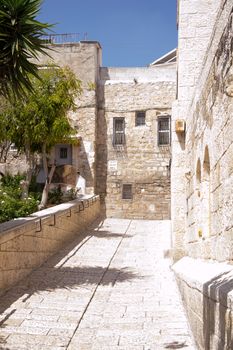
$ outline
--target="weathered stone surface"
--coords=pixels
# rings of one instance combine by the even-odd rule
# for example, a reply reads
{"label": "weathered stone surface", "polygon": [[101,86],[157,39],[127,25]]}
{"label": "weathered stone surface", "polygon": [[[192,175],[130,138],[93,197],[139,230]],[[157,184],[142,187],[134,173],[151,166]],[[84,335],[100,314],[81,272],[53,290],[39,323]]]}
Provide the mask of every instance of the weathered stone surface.
{"label": "weathered stone surface", "polygon": [[[113,217],[149,219],[168,219],[170,215],[170,146],[158,146],[158,117],[164,115],[171,115],[171,104],[175,97],[176,76],[175,71],[175,64],[169,64],[156,67],[142,68],[105,68],[101,69],[99,99],[103,105],[98,118],[97,157],[97,191],[106,195],[106,206],[107,216]],[[125,121],[125,144],[120,146],[113,146],[113,120],[117,117],[123,117]],[[131,200],[122,199],[122,192],[123,184],[131,184],[133,192]],[[146,111],[145,125],[135,126],[136,111]]]}
{"label": "weathered stone surface", "polygon": [[53,208],[47,209],[33,214],[28,223],[26,218],[19,219],[0,225],[1,234],[0,237],[0,268],[1,272],[0,281],[0,292],[1,294],[8,288],[27,275],[36,267],[40,265],[50,256],[59,250],[64,244],[82,233],[85,228],[101,215],[99,197],[91,197],[81,201],[77,200],[69,203],[59,205]]}
{"label": "weathered stone surface", "polygon": [[194,259],[186,257],[179,261],[173,266],[184,304],[185,304],[192,331],[197,342],[199,349],[231,349],[233,342],[231,331],[233,325],[232,310],[233,305],[232,300],[233,296],[232,292],[233,286],[233,266],[225,263],[210,262],[199,259]]}
{"label": "weathered stone surface", "polygon": [[0,319],[0,346],[2,350],[29,349],[105,350],[157,350],[179,348],[191,350],[195,349],[179,296],[173,273],[170,268],[170,260],[163,257],[164,250],[170,249],[170,221],[106,219],[101,225],[89,227],[83,235],[78,237],[69,245],[51,258],[42,266],[1,297],[0,308],[1,312]]}

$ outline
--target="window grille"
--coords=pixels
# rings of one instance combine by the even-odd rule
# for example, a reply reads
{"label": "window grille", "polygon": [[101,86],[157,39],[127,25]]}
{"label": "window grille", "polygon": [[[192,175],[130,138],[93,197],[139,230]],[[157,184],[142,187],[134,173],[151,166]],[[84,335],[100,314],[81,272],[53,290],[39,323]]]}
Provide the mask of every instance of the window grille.
{"label": "window grille", "polygon": [[170,143],[170,118],[169,116],[167,117],[159,117],[158,120],[158,145],[169,145]]}
{"label": "window grille", "polygon": [[113,121],[113,145],[121,145],[125,144],[125,122],[124,118],[114,118]]}
{"label": "window grille", "polygon": [[68,155],[67,148],[65,147],[61,147],[60,150],[60,158],[63,159],[67,159]]}
{"label": "window grille", "polygon": [[135,126],[138,126],[145,125],[145,118],[146,114],[145,111],[137,111],[136,114],[135,122]]}
{"label": "window grille", "polygon": [[123,184],[122,193],[122,199],[132,199],[132,184]]}

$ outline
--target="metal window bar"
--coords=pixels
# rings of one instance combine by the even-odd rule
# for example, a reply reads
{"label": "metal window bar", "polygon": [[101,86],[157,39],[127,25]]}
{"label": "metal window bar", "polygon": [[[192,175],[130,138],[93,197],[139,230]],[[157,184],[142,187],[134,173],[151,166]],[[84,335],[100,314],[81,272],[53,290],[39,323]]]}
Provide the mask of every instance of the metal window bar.
{"label": "metal window bar", "polygon": [[125,144],[125,123],[124,118],[114,118],[114,123],[113,127],[114,131],[113,138],[113,145],[121,145]]}
{"label": "metal window bar", "polygon": [[163,118],[159,118],[158,123],[158,145],[169,145],[170,143],[170,118],[168,117],[161,117]]}
{"label": "metal window bar", "polygon": [[68,155],[68,149],[66,147],[62,147],[61,149],[60,147],[60,158],[63,159],[67,159]]}

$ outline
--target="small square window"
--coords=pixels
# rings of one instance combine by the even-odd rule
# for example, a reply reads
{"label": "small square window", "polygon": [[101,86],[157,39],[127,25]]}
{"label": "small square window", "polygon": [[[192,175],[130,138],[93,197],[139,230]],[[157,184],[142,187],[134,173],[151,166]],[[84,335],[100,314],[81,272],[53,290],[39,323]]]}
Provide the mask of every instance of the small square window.
{"label": "small square window", "polygon": [[68,152],[66,147],[61,147],[60,150],[60,159],[67,159],[68,155]]}
{"label": "small square window", "polygon": [[122,199],[132,199],[132,184],[123,184],[122,193]]}
{"label": "small square window", "polygon": [[145,111],[137,111],[136,113],[135,122],[135,126],[140,126],[145,125],[145,118],[146,114]]}

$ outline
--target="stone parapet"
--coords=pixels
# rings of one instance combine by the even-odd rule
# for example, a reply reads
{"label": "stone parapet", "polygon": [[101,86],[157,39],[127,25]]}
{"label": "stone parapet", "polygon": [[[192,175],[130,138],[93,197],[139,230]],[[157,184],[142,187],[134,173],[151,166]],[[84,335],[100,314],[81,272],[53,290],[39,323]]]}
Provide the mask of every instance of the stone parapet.
{"label": "stone parapet", "polygon": [[232,313],[233,309],[233,266],[225,263],[220,263],[207,260],[195,259],[185,257],[172,266],[176,275],[178,284],[193,334],[197,344],[198,349],[202,350],[233,349],[232,333],[233,321]]}
{"label": "stone parapet", "polygon": [[86,197],[32,214],[30,217],[16,219],[0,225],[0,268],[1,272],[0,279],[0,294],[26,276],[34,269],[41,265],[50,256],[57,252],[69,241],[73,239],[83,232],[84,229],[100,216],[100,203],[99,196],[86,196]]}

